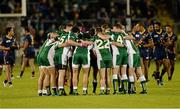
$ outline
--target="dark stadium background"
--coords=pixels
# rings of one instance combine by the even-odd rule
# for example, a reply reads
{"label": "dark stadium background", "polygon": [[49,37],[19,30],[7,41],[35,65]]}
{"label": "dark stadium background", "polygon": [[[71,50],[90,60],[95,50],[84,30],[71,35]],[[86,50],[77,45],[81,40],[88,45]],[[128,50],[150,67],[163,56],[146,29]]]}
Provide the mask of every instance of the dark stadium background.
{"label": "dark stadium background", "polygon": [[[132,25],[138,22],[143,22],[145,25],[154,21],[160,21],[164,25],[168,24],[173,25],[175,34],[176,33],[179,37],[180,33],[180,16],[179,12],[180,8],[180,0],[26,0],[26,16],[7,16],[10,14],[22,13],[23,10],[21,0],[1,0],[0,7],[0,34],[3,35],[4,33],[5,26],[13,25],[15,28],[17,39],[20,40],[21,34],[21,26],[29,26],[33,35],[35,40],[35,45],[38,49],[46,38],[45,35],[47,32],[56,30],[59,26],[64,24],[70,20],[77,22],[82,22],[86,25],[106,22],[110,24],[115,24],[113,23],[119,22],[125,25],[127,24],[127,18],[131,19],[131,25]],[[127,15],[127,1],[130,1],[130,15]],[[180,45],[178,42],[178,51],[180,54]],[[5,17],[2,17],[2,14],[9,14]]]}

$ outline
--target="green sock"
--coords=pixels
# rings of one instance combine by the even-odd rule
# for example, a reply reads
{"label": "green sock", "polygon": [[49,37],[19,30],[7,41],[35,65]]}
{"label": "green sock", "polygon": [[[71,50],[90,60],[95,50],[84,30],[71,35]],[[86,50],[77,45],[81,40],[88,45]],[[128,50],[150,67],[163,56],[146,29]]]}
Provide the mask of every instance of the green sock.
{"label": "green sock", "polygon": [[117,89],[116,90],[117,87],[118,79],[113,79],[113,85],[114,93]]}
{"label": "green sock", "polygon": [[147,90],[146,84],[146,81],[142,81],[141,84],[141,86],[144,92],[145,91]]}
{"label": "green sock", "polygon": [[128,90],[128,80],[122,80],[122,89],[126,91]]}

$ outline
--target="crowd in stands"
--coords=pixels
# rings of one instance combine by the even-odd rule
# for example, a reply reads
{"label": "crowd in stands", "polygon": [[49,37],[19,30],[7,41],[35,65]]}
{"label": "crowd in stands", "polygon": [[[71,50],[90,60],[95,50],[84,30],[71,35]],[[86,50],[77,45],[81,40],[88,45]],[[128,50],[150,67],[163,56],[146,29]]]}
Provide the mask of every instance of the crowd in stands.
{"label": "crowd in stands", "polygon": [[[120,0],[122,1],[116,0],[112,1],[108,0],[29,0],[27,4],[27,17],[22,18],[22,25],[27,25],[32,26],[32,28],[36,30],[35,37],[36,35],[35,40],[37,41],[41,38],[42,40],[47,38],[42,38],[46,32],[55,30],[59,25],[64,24],[69,20],[77,21],[81,20],[82,22],[86,24],[86,22],[94,23],[98,22],[99,23],[111,23],[114,21],[113,20],[117,21],[125,22],[126,14],[126,0]],[[147,19],[152,19],[156,16],[157,10],[155,6],[152,1],[153,0],[145,0],[141,1],[137,0],[138,1],[131,1],[131,15],[132,19],[144,18]],[[39,42],[40,44],[41,46],[41,42]]]}
{"label": "crowd in stands", "polygon": [[0,13],[21,13],[22,9],[21,11],[21,0],[1,0],[0,7]]}

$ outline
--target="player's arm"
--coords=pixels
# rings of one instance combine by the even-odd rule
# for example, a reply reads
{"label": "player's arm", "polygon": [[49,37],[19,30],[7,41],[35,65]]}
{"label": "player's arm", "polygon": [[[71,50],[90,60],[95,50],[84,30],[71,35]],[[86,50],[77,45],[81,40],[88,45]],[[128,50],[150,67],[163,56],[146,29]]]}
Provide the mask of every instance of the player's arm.
{"label": "player's arm", "polygon": [[111,42],[111,44],[116,46],[119,47],[125,47],[125,45],[117,42],[112,41],[114,42]]}
{"label": "player's arm", "polygon": [[15,38],[14,41],[14,42],[12,46],[11,45],[11,49],[19,49],[19,45],[16,40]]}
{"label": "player's arm", "polygon": [[1,44],[0,46],[1,51],[2,50],[9,51],[10,49],[10,48],[2,46]]}
{"label": "player's arm", "polygon": [[122,38],[125,40],[135,40],[135,39],[132,34],[128,34],[130,35],[126,35],[125,37]]}
{"label": "player's arm", "polygon": [[26,40],[24,43],[23,48],[23,52],[27,47],[28,49],[29,43],[30,42]]}
{"label": "player's arm", "polygon": [[143,47],[148,48],[149,47],[153,47],[154,45],[153,39],[149,39],[148,42],[148,44],[144,44]]}
{"label": "player's arm", "polygon": [[177,39],[175,39],[173,45],[174,43],[173,49],[173,53],[176,54],[177,48]]}
{"label": "player's arm", "polygon": [[76,42],[71,39],[68,39],[67,43],[72,46],[83,46],[83,44],[81,43]]}
{"label": "player's arm", "polygon": [[68,42],[64,42],[66,43],[58,44],[58,48],[65,47],[69,46]]}
{"label": "player's arm", "polygon": [[92,45],[94,43],[91,41],[82,41],[80,42],[84,45]]}
{"label": "player's arm", "polygon": [[4,46],[6,41],[7,40],[2,40],[0,43],[0,49],[2,50],[9,51],[10,49],[10,47],[6,47]]}
{"label": "player's arm", "polygon": [[165,41],[165,38],[163,41],[163,45],[165,46],[169,46],[171,43],[170,38],[168,36]]}

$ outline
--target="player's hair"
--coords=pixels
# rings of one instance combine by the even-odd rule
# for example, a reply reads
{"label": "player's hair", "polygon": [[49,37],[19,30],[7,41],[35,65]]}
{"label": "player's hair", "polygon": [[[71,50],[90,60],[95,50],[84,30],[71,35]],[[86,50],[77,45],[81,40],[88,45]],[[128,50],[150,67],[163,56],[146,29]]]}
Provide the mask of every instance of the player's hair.
{"label": "player's hair", "polygon": [[168,25],[165,26],[167,27],[173,28],[173,26],[168,24]]}
{"label": "player's hair", "polygon": [[88,39],[92,38],[91,37],[90,33],[86,32],[83,34],[83,38]]}
{"label": "player's hair", "polygon": [[67,26],[73,26],[74,24],[74,22],[73,21],[69,21],[66,25]]}
{"label": "player's hair", "polygon": [[90,36],[94,36],[95,34],[95,29],[94,28],[90,28],[89,31]]}
{"label": "player's hair", "polygon": [[11,30],[13,27],[7,27],[5,31],[6,31],[6,34],[8,34]]}
{"label": "player's hair", "polygon": [[155,25],[161,26],[161,23],[159,22],[155,22],[154,25],[157,24]]}
{"label": "player's hair", "polygon": [[97,27],[96,30],[97,33],[102,32],[102,28],[101,27]]}
{"label": "player's hair", "polygon": [[76,26],[81,27],[85,25],[81,22],[77,22],[76,25]]}
{"label": "player's hair", "polygon": [[119,29],[123,29],[123,25],[118,23],[114,24],[113,27],[115,27]]}
{"label": "player's hair", "polygon": [[141,22],[136,23],[140,26],[144,27],[144,24]]}
{"label": "player's hair", "polygon": [[108,24],[104,24],[100,27],[105,30],[110,28]]}
{"label": "player's hair", "polygon": [[74,33],[80,33],[80,28],[79,30],[78,26],[75,26],[70,30]]}

